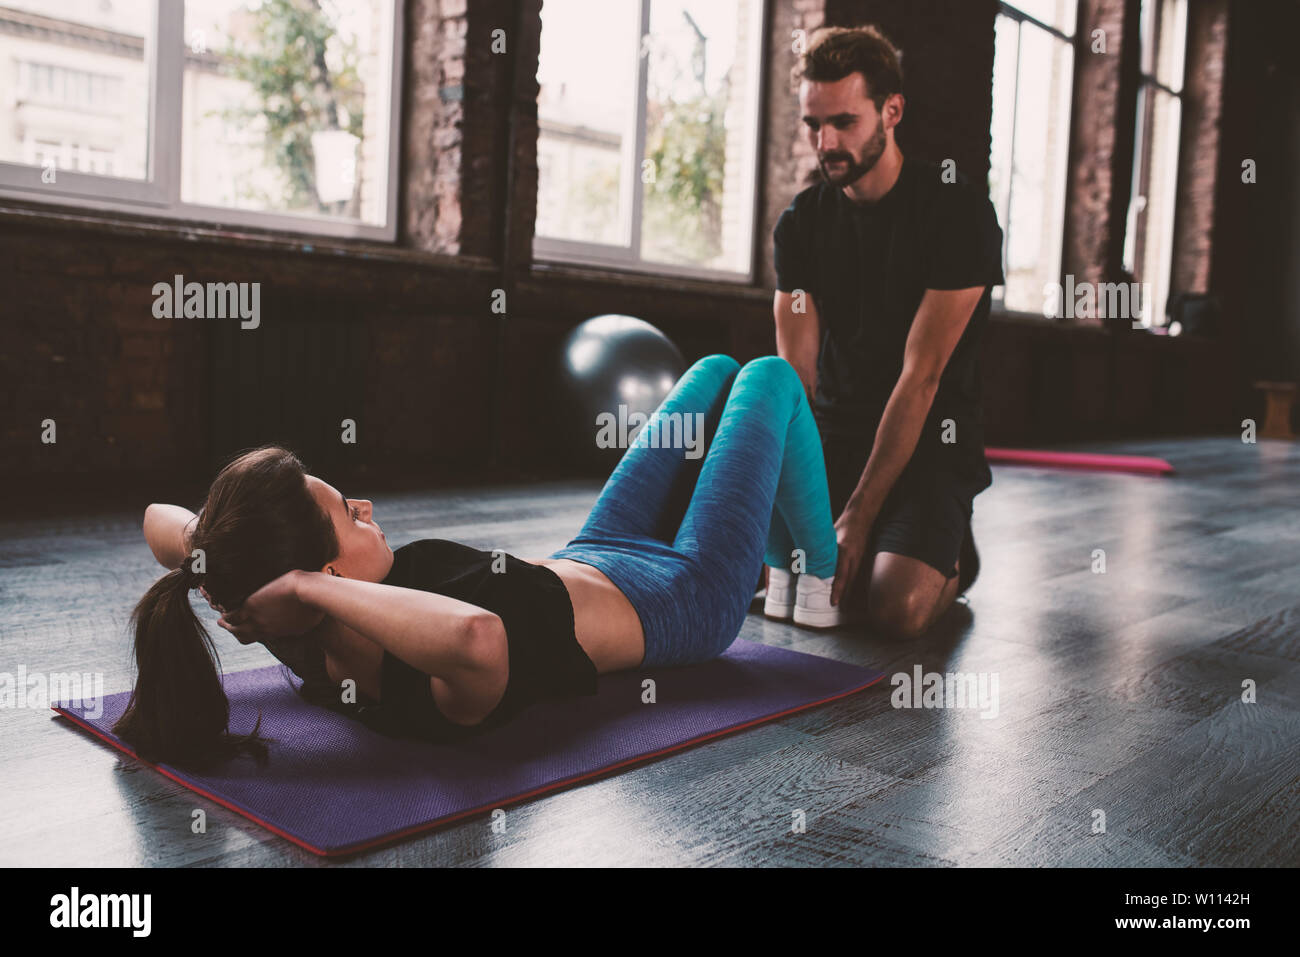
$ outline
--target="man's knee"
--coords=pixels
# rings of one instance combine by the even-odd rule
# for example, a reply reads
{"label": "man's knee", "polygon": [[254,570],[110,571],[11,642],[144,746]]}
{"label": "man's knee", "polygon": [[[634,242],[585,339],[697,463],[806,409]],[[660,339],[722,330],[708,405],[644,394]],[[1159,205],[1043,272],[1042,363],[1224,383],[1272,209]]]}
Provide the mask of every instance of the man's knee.
{"label": "man's knee", "polygon": [[926,595],[920,589],[888,589],[884,586],[872,588],[868,604],[868,616],[871,626],[899,638],[911,639],[919,637],[926,632],[933,609]]}

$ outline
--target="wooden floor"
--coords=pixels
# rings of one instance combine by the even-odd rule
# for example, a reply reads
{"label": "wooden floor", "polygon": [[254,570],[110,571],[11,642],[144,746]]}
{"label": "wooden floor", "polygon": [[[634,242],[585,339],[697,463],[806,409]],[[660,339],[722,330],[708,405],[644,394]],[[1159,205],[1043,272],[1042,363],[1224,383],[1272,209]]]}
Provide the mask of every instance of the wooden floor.
{"label": "wooden floor", "polygon": [[[494,834],[485,815],[348,861],[344,865],[1298,865],[1300,857],[1300,443],[1213,438],[1074,445],[1072,449],[1164,456],[1179,470],[1168,478],[994,466],[994,485],[975,502],[974,528],[984,570],[971,590],[924,639],[908,644],[861,632],[812,633],[750,614],[741,637],[886,670],[997,673],[1001,713],[990,721],[976,710],[894,709],[888,679],[862,694],[511,809],[506,834]],[[45,710],[0,711],[0,865],[330,865],[96,743]],[[126,621],[132,604],[159,572],[139,534],[139,510],[73,510],[0,522],[0,670],[104,672],[107,693],[131,687]],[[441,537],[538,557],[566,543],[600,490],[597,481],[378,496],[375,513],[394,545],[418,537]],[[258,646],[243,648],[215,627],[227,672],[273,663]],[[189,833],[193,808],[207,809],[208,834]],[[790,833],[795,808],[807,812],[806,833]],[[1106,573],[1092,572],[1094,549],[1105,551]],[[1257,704],[1241,702],[1245,681],[1257,687]],[[1097,809],[1105,814],[1105,833],[1091,833]]]}

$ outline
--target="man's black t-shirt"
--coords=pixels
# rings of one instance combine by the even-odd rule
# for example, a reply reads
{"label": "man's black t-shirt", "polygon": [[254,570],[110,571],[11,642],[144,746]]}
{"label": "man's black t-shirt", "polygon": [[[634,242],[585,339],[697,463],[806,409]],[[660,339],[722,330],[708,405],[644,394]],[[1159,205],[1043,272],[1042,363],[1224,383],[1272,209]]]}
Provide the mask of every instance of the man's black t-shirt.
{"label": "man's black t-shirt", "polygon": [[[1001,265],[1002,232],[987,194],[957,176],[957,182],[944,182],[941,167],[905,158],[898,178],[891,190],[875,203],[854,202],[839,188],[821,182],[799,193],[779,219],[774,235],[777,288],[786,292],[803,291],[812,297],[823,324],[814,412],[824,441],[861,445],[864,458],[870,452],[886,404],[901,373],[907,336],[925,291],[986,287],[947,364],[909,468],[941,469],[951,474],[953,482],[972,496],[992,484],[984,452],[979,344],[990,313],[990,287],[1004,282]],[[943,442],[946,419],[954,421],[953,443]]]}

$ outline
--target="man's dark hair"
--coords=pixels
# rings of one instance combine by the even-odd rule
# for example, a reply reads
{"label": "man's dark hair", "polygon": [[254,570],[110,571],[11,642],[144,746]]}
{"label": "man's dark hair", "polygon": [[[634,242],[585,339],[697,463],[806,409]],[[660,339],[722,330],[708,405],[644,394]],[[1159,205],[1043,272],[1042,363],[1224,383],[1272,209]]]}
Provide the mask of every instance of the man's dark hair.
{"label": "man's dark hair", "polygon": [[902,72],[899,52],[877,27],[868,25],[854,28],[832,27],[817,29],[810,38],[808,47],[796,67],[796,79],[817,82],[836,82],[855,72],[862,72],[869,97],[880,111],[887,97],[902,91]]}

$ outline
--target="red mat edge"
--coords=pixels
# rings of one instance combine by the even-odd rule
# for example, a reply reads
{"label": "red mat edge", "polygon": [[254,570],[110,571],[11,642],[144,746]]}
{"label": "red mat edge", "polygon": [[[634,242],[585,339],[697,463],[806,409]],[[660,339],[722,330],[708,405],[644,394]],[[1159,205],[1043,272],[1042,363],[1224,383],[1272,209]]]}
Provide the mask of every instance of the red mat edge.
{"label": "red mat edge", "polygon": [[533,798],[605,776],[634,765],[651,761],[705,742],[835,701],[863,691],[881,681],[886,676],[883,672],[870,681],[844,692],[703,735],[657,751],[644,754],[582,774],[560,780],[545,786],[478,807],[448,815],[360,843],[333,849],[319,848],[259,818],[249,810],[209,792],[173,772],[139,757],[132,749],[62,708],[51,705],[51,710],[104,741],[114,748],[197,794],[255,823],[301,848],[319,856],[328,858],[341,857],[372,849],[494,809],[518,804]]}

